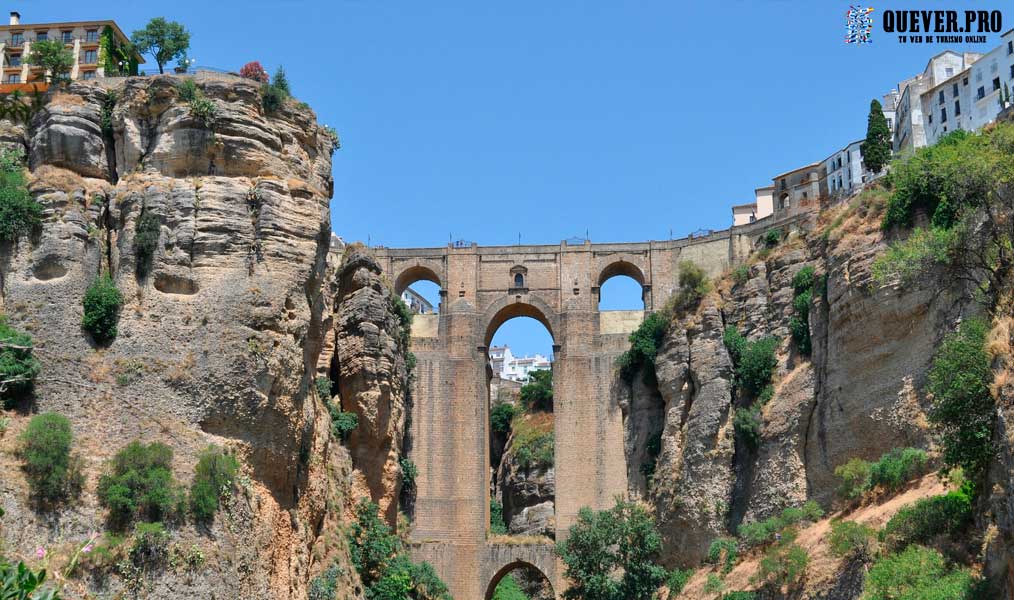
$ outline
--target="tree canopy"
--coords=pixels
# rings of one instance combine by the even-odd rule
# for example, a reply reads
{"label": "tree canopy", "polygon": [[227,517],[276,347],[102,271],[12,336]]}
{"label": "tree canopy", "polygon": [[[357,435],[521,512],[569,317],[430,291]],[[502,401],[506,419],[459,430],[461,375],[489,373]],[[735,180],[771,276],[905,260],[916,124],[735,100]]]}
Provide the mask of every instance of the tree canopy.
{"label": "tree canopy", "polygon": [[863,161],[868,169],[875,173],[879,173],[890,160],[892,145],[890,129],[883,112],[881,103],[877,100],[873,99],[870,106],[866,138],[861,147]]}
{"label": "tree canopy", "polygon": [[133,32],[131,40],[139,54],[150,54],[157,64],[160,74],[164,72],[164,65],[172,60],[182,58],[190,47],[190,34],[180,23],[173,21],[168,21],[163,17],[155,17],[149,21],[145,28]]}
{"label": "tree canopy", "polygon": [[27,63],[44,68],[48,74],[50,83],[59,83],[67,80],[74,63],[74,56],[71,50],[67,49],[63,41],[59,39],[37,41],[32,44],[27,59]]}

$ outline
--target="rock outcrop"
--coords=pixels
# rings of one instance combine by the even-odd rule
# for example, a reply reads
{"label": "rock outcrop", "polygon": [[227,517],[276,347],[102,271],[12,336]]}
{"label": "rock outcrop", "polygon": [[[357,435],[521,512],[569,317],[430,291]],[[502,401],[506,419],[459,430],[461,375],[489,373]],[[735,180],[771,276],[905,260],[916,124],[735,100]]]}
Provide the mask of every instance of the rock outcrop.
{"label": "rock outcrop", "polygon": [[[0,306],[15,327],[32,332],[43,368],[30,409],[59,412],[71,418],[86,477],[83,500],[50,515],[33,511],[13,453],[16,437],[30,416],[26,405],[2,439],[0,498],[8,553],[27,557],[40,545],[58,548],[103,528],[104,511],[94,497],[98,476],[114,453],[132,440],[163,441],[175,450],[174,472],[185,483],[191,478],[197,453],[211,442],[226,446],[242,460],[243,485],[208,532],[182,525],[173,531],[174,544],[197,544],[209,558],[208,566],[183,578],[168,570],[149,581],[148,597],[305,598],[308,583],[325,556],[349,565],[341,536],[328,535],[350,497],[351,462],[348,453],[331,434],[329,414],[312,387],[330,316],[324,292],[330,242],[331,142],[308,109],[290,101],[272,115],[263,111],[258,83],[228,75],[198,75],[196,85],[217,108],[213,125],[196,119],[177,89],[181,78],[168,76],[74,83],[52,96],[28,127],[5,130],[4,141],[24,144],[31,163],[30,193],[44,206],[45,221],[38,235],[0,248]],[[101,348],[80,328],[84,289],[101,272],[109,272],[125,298],[115,342]],[[155,214],[161,229],[150,267],[141,266],[132,244],[141,213]],[[116,577],[67,581],[67,597],[120,592],[124,583]],[[337,313],[370,315],[388,309],[365,298]],[[347,394],[365,417],[372,397],[357,397]],[[337,352],[370,352],[369,344],[341,346]],[[354,371],[358,356],[338,361]],[[353,598],[351,579],[343,593]]]}

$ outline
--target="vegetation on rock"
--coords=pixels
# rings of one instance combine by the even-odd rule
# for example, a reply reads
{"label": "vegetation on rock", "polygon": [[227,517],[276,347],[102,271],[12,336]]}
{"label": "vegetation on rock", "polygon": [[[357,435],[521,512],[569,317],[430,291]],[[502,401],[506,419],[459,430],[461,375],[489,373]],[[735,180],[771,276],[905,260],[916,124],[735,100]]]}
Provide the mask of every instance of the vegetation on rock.
{"label": "vegetation on rock", "polygon": [[572,585],[564,593],[565,598],[577,600],[626,600],[634,598],[650,598],[668,574],[658,563],[661,546],[661,538],[655,526],[654,519],[645,507],[636,503],[619,500],[613,508],[600,511],[583,508],[579,511],[577,521],[569,530],[569,537],[556,547],[565,567],[565,575]]}
{"label": "vegetation on rock", "polygon": [[876,531],[867,525],[847,520],[834,520],[831,524],[831,532],[828,539],[828,544],[832,554],[842,558],[858,557],[863,558],[872,556],[876,547]]}
{"label": "vegetation on rock", "polygon": [[23,394],[30,389],[41,370],[40,362],[33,356],[34,345],[31,336],[12,327],[8,324],[6,316],[0,314],[0,398],[5,408],[11,406]]}
{"label": "vegetation on rock", "polygon": [[682,261],[679,266],[678,277],[678,289],[663,312],[673,315],[681,315],[696,309],[700,302],[711,289],[711,285],[704,271],[692,261]]}
{"label": "vegetation on rock", "polygon": [[762,521],[744,523],[739,527],[738,532],[740,538],[747,547],[755,547],[770,543],[777,540],[779,536],[784,537],[784,532],[802,523],[811,523],[823,517],[824,513],[820,506],[812,500],[806,502],[800,507],[789,507],[784,509],[780,515],[770,517]]}
{"label": "vegetation on rock", "polygon": [[795,543],[796,533],[792,528],[782,531],[780,539],[767,550],[761,559],[755,579],[780,591],[786,587],[790,589],[797,585],[802,581],[809,563],[809,555],[802,547]]}
{"label": "vegetation on rock", "polygon": [[139,276],[145,276],[150,270],[153,258],[158,245],[161,229],[160,217],[146,208],[138,218],[133,243],[136,261],[136,271]]}
{"label": "vegetation on rock", "polygon": [[553,412],[553,379],[551,370],[538,370],[530,372],[528,382],[521,387],[519,394],[520,402],[526,411],[540,411]]}
{"label": "vegetation on rock", "polygon": [[654,371],[654,360],[657,354],[659,346],[668,329],[670,319],[668,315],[659,312],[650,314],[644,319],[635,331],[630,334],[629,339],[631,345],[630,349],[621,354],[617,360],[621,377],[628,383],[632,383],[635,375],[643,368],[646,378],[652,378]]}
{"label": "vegetation on rock", "polygon": [[27,188],[24,172],[24,152],[19,148],[0,150],[0,242],[14,242],[21,236],[29,233],[42,222],[42,207],[31,195]]}
{"label": "vegetation on rock", "polygon": [[73,435],[70,422],[65,416],[55,413],[43,413],[33,417],[20,437],[22,446],[19,452],[28,483],[35,498],[45,505],[79,496],[84,481],[79,459],[72,453]]}
{"label": "vegetation on rock", "polygon": [[885,555],[872,566],[867,574],[863,600],[958,600],[974,598],[973,594],[977,586],[975,580],[968,569],[949,567],[941,553],[935,550],[916,545],[912,545],[899,554]]}
{"label": "vegetation on rock", "polygon": [[946,494],[923,499],[898,511],[888,522],[881,533],[881,540],[889,551],[899,550],[911,544],[928,544],[939,537],[945,535],[954,536],[965,532],[972,524],[972,500],[965,491],[955,490]]}
{"label": "vegetation on rock", "polygon": [[113,341],[117,335],[117,326],[123,301],[122,295],[109,274],[103,273],[96,278],[87,288],[83,301],[84,314],[82,320],[82,327],[91,334],[97,344],[106,345]]}
{"label": "vegetation on rock", "polygon": [[152,522],[163,521],[180,513],[184,503],[184,495],[172,472],[173,450],[164,444],[153,442],[147,445],[135,440],[117,453],[105,473],[101,476],[98,486],[98,495],[101,503],[109,509],[111,523],[117,527],[122,527],[135,519]]}
{"label": "vegetation on rock", "polygon": [[212,445],[202,452],[195,468],[195,474],[190,489],[189,501],[191,512],[195,519],[200,522],[210,521],[218,510],[222,496],[230,493],[239,470],[239,463],[235,457],[227,453],[220,447]]}
{"label": "vegetation on rock", "polygon": [[791,279],[794,292],[793,305],[796,314],[789,320],[789,327],[800,354],[808,357],[811,353],[811,334],[809,324],[809,313],[812,300],[814,285],[816,280],[814,268],[810,266],[805,266]]}
{"label": "vegetation on rock", "polygon": [[270,82],[270,78],[266,71],[259,61],[252,61],[247,63],[240,69],[239,74],[243,77],[266,84]]}

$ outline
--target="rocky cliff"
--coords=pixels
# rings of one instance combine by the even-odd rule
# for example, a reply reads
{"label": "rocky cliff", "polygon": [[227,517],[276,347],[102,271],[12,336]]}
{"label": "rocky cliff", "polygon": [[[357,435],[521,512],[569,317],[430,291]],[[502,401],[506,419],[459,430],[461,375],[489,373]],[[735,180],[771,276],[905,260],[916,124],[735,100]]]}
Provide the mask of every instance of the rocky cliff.
{"label": "rocky cliff", "polygon": [[[837,484],[833,470],[854,457],[873,460],[894,447],[932,448],[925,412],[929,402],[922,391],[934,349],[962,312],[969,310],[954,289],[935,289],[932,283],[907,287],[877,285],[871,276],[871,263],[887,245],[879,227],[878,202],[882,207],[883,195],[871,194],[802,223],[770,249],[762,241],[746,266],[726,275],[693,313],[676,320],[663,340],[654,364],[658,389],[632,390],[635,398],[659,394],[664,402],[662,444],[647,499],[654,505],[671,564],[698,565],[714,538],[734,532],[740,523],[761,520],[811,499],[829,507]],[[750,401],[737,386],[723,332],[731,325],[751,341],[770,336],[779,338],[773,396],[762,406],[756,443],[749,444],[734,430],[734,413]],[[813,354],[804,356],[790,336],[790,319],[795,315],[793,277],[805,267],[813,267],[817,282],[809,315]],[[644,427],[645,420],[628,419],[628,431]]]}
{"label": "rocky cliff", "polygon": [[[341,597],[358,597],[343,536],[336,532],[359,488],[390,510],[399,491],[395,467],[404,429],[405,360],[389,340],[396,317],[375,265],[357,259],[343,265],[339,247],[333,250],[329,211],[332,141],[307,107],[290,100],[271,115],[263,110],[258,83],[227,75],[196,75],[197,91],[214,105],[213,119],[202,118],[181,95],[179,76],[74,83],[51,96],[27,127],[4,123],[2,142],[24,147],[29,158],[31,195],[44,207],[44,224],[32,237],[0,247],[0,307],[14,326],[32,334],[43,369],[30,398],[20,405],[0,443],[0,503],[6,513],[2,524],[7,554],[26,558],[45,546],[55,568],[89,532],[104,529],[104,512],[95,495],[98,476],[114,453],[133,439],[164,442],[174,450],[173,472],[184,483],[190,480],[198,452],[212,442],[230,449],[241,461],[241,486],[208,529],[181,524],[172,530],[174,547],[198,546],[207,560],[205,567],[182,576],[169,567],[153,575],[145,587],[149,598],[305,598],[311,577],[331,561],[346,566],[338,583]],[[34,511],[15,454],[17,437],[33,412],[56,411],[70,417],[86,478],[81,500],[55,512]],[[97,345],[81,327],[84,288],[102,271],[109,272],[125,299],[114,343]],[[314,392],[319,363],[333,379],[345,410],[358,413],[363,427],[346,446],[333,433],[325,401]],[[70,598],[117,593],[126,585],[113,571],[67,578],[65,592]],[[149,266],[135,251],[134,237],[142,213],[158,217],[158,240]]]}

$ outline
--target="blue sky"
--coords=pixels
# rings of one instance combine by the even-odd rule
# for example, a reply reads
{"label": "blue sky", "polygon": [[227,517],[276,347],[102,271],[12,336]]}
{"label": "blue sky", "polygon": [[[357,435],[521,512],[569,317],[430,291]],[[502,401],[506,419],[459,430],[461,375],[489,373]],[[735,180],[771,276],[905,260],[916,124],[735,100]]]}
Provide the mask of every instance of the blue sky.
{"label": "blue sky", "polygon": [[[844,45],[844,0],[728,2],[521,0],[509,2],[375,0],[202,2],[180,0],[170,3],[14,2],[25,23],[113,17],[128,33],[158,15],[183,22],[193,35],[191,54],[200,64],[235,70],[249,60],[259,60],[271,71],[284,64],[295,95],[315,108],[321,121],[338,129],[344,146],[334,157],[333,227],[343,238],[393,246],[440,246],[455,238],[495,244],[548,243],[588,233],[593,241],[632,241],[682,236],[699,228],[721,229],[730,225],[730,205],[751,201],[753,188],[768,183],[774,174],[823,158],[846,143],[864,136],[869,101],[923,68],[929,57],[953,45],[901,45],[879,25],[884,9],[924,8],[964,9],[968,2],[875,3],[873,45]],[[971,48],[982,51],[998,43],[999,34],[989,34],[990,44]],[[1014,26],[1014,10],[1008,12],[1004,30]]]}

